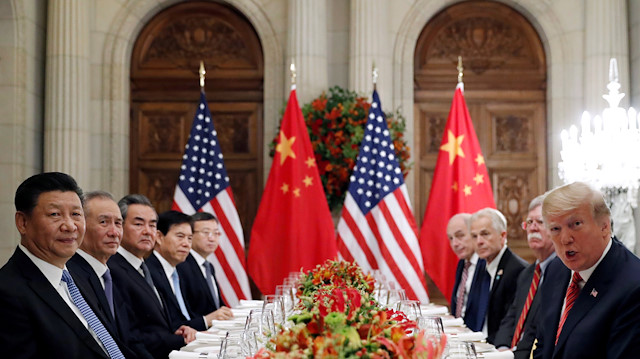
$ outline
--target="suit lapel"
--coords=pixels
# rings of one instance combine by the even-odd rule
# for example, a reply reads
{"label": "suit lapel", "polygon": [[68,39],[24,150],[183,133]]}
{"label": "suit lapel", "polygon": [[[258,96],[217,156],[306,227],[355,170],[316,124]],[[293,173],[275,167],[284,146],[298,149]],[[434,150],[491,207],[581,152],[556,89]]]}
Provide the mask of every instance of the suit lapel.
{"label": "suit lapel", "polygon": [[86,327],[82,323],[56,290],[40,271],[22,251],[17,251],[18,255],[18,263],[21,268],[23,273],[28,281],[29,286],[37,296],[41,298],[44,303],[50,307],[56,315],[60,316],[63,321],[73,330],[84,343],[95,352],[105,358],[106,354],[91,335]]}
{"label": "suit lapel", "polygon": [[588,281],[581,290],[566,320],[556,346],[556,352],[562,347],[568,337],[576,326],[602,298],[608,290],[614,290],[610,286],[611,279],[602,279],[604,273],[616,273],[617,263],[616,259],[620,249],[614,243],[605,257],[592,274]]}
{"label": "suit lapel", "polygon": [[135,283],[137,287],[142,288],[143,291],[147,292],[148,296],[151,296],[158,310],[162,313],[164,313],[161,303],[160,303],[156,294],[153,290],[147,283],[142,275],[120,254],[116,253],[113,257],[115,263],[121,267],[128,275],[131,281]]}

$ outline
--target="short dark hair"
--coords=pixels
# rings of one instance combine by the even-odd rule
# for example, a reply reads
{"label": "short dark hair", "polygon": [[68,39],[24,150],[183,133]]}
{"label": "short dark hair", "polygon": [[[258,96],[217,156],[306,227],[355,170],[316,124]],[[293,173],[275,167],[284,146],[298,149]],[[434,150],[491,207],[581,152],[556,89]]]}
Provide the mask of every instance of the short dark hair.
{"label": "short dark hair", "polygon": [[208,212],[196,212],[196,213],[191,216],[191,217],[194,222],[203,221],[213,220],[217,223],[219,223],[218,219],[212,214]]}
{"label": "short dark hair", "polygon": [[166,235],[172,226],[182,224],[187,222],[190,226],[193,231],[193,221],[191,216],[185,214],[177,211],[170,210],[160,214],[157,225],[157,229],[164,235]]}
{"label": "short dark hair", "polygon": [[79,197],[81,202],[83,202],[83,194],[82,190],[78,185],[74,178],[67,174],[59,172],[46,172],[31,176],[22,182],[18,187],[16,191],[14,202],[17,211],[30,215],[33,210],[36,206],[40,196],[43,193],[56,191],[67,192],[75,192]]}
{"label": "short dark hair", "polygon": [[127,217],[128,207],[133,204],[139,204],[144,205],[150,207],[155,210],[150,200],[145,196],[141,194],[130,194],[123,197],[118,203],[118,204],[123,220],[126,220]]}

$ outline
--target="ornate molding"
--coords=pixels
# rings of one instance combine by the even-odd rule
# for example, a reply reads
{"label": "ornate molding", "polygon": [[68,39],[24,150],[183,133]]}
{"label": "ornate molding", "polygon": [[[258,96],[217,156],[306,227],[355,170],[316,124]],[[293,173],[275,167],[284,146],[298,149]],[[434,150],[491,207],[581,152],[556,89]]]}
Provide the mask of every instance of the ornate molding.
{"label": "ornate molding", "polygon": [[531,151],[529,142],[529,138],[531,133],[531,122],[529,118],[512,115],[507,115],[505,116],[495,117],[496,141],[496,152],[514,152],[525,153]]}
{"label": "ornate molding", "polygon": [[[143,62],[152,62],[156,60],[169,61],[182,69],[192,69],[192,62],[204,59],[208,68],[220,68],[231,62],[254,63],[253,59],[241,33],[227,23],[208,16],[201,15],[186,18],[181,17],[165,25],[154,38],[143,58]],[[192,61],[186,59],[194,59]]]}
{"label": "ornate molding", "polygon": [[497,207],[503,214],[507,221],[507,238],[518,240],[524,239],[524,233],[521,227],[521,223],[527,211],[531,191],[528,174],[524,173],[505,173],[496,175],[498,183],[497,187],[498,197]]}
{"label": "ornate molding", "polygon": [[519,29],[496,18],[482,17],[473,17],[459,20],[442,29],[436,36],[433,43],[428,52],[428,58],[437,58],[449,60],[455,59],[460,55],[464,58],[465,67],[477,74],[481,74],[490,69],[500,69],[510,58],[525,58],[531,55],[528,50],[527,45]]}

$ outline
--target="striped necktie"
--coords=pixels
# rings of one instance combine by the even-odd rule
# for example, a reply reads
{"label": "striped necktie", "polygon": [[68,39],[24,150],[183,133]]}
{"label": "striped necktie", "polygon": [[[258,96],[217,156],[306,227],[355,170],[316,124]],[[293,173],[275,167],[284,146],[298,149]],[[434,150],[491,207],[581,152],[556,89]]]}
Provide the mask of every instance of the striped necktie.
{"label": "striped necktie", "polygon": [[580,288],[579,284],[582,280],[582,279],[578,272],[574,272],[571,282],[567,290],[565,298],[565,308],[562,314],[559,324],[555,343],[556,345],[564,324],[573,305],[580,292]]}
{"label": "striped necktie", "polygon": [[535,268],[534,273],[528,293],[526,300],[518,321],[516,327],[512,340],[511,345],[512,348],[515,347],[520,340],[523,333],[524,324],[525,322],[533,300],[536,294],[541,277],[541,267],[539,262]]}
{"label": "striped necktie", "polygon": [[125,358],[114,340],[104,326],[86,302],[74,282],[71,276],[67,270],[63,270],[62,279],[67,285],[72,300],[78,308],[90,327],[96,335],[105,348],[110,358],[115,359],[125,359]]}
{"label": "striped necktie", "polygon": [[471,263],[469,260],[465,260],[463,269],[458,287],[456,299],[456,308],[455,317],[462,317],[462,310],[464,302],[464,299],[466,291],[466,284],[468,277],[468,273]]}

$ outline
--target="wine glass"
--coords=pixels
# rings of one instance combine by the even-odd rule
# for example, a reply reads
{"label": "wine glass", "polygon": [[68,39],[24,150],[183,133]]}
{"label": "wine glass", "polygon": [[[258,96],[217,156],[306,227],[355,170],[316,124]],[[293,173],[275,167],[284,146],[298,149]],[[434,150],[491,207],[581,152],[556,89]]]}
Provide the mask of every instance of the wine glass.
{"label": "wine glass", "polygon": [[461,341],[453,340],[448,343],[448,348],[447,353],[445,357],[447,359],[476,359],[477,357],[475,347],[473,343],[468,341]]}
{"label": "wine glass", "polygon": [[408,319],[416,321],[415,320],[421,316],[420,302],[415,300],[400,300],[397,305],[397,310],[402,312],[406,315]]}
{"label": "wine glass", "polygon": [[288,317],[293,311],[294,306],[294,302],[292,292],[292,287],[288,285],[277,285],[275,294],[282,297],[284,305],[285,311],[285,316]]}
{"label": "wine glass", "polygon": [[398,307],[398,303],[402,301],[407,299],[404,289],[389,289],[388,292],[386,303],[381,303],[383,304],[390,308]]}
{"label": "wine glass", "polygon": [[435,316],[421,316],[417,318],[417,328],[424,330],[427,335],[435,338],[439,342],[444,333],[443,325],[441,317]]}
{"label": "wine glass", "polygon": [[282,297],[274,294],[265,295],[262,309],[264,310],[269,309],[273,312],[274,322],[278,324],[283,325],[285,320],[285,311],[283,299]]}

